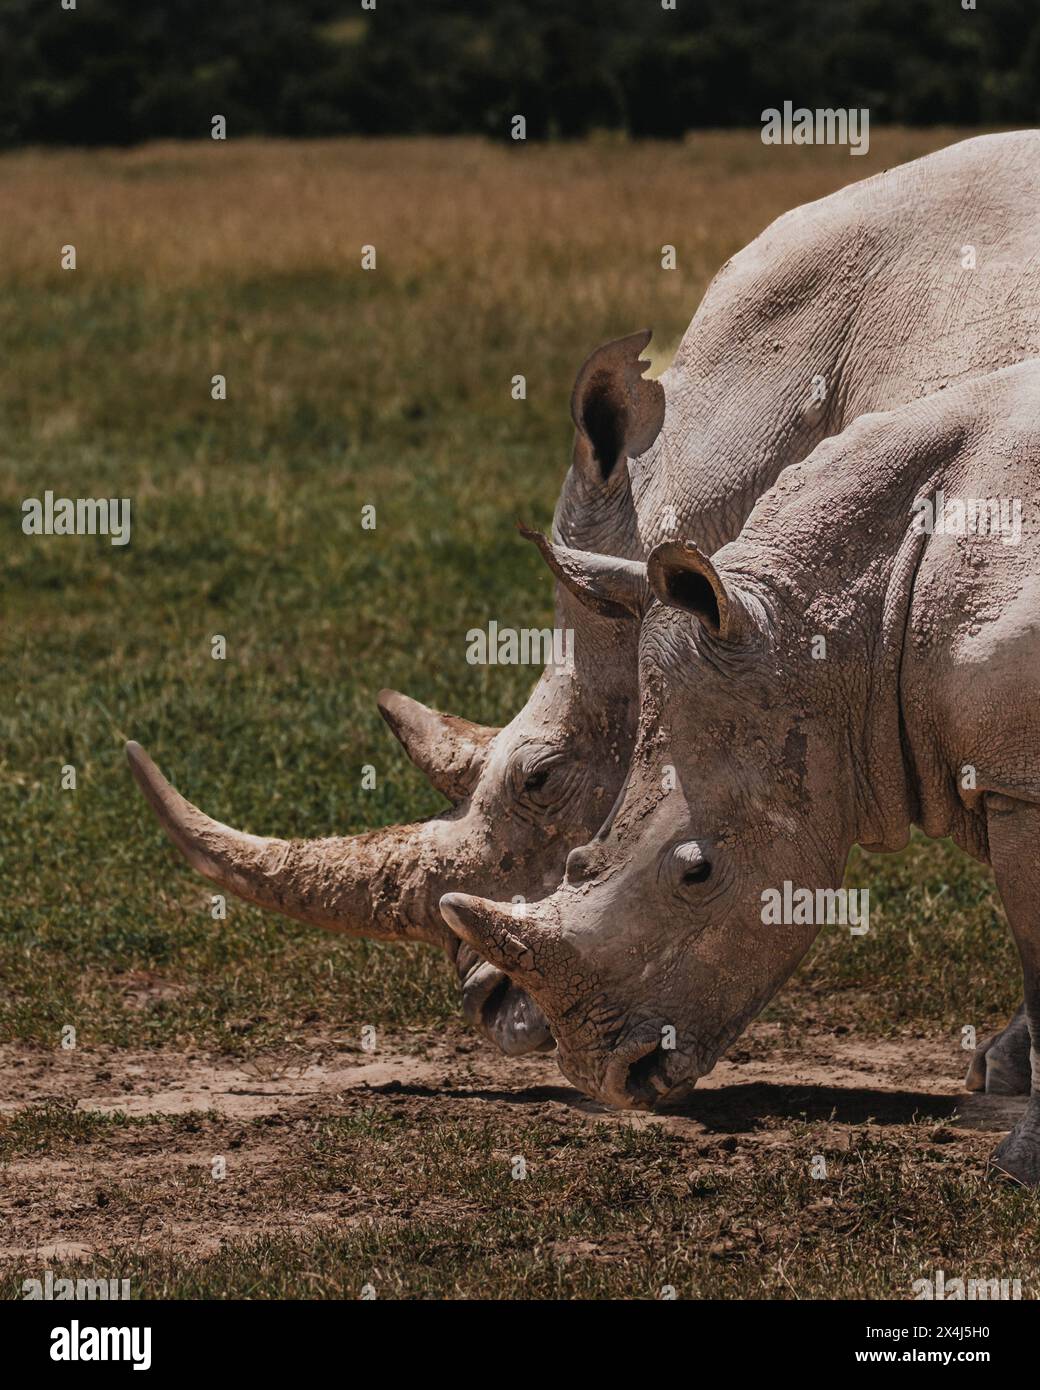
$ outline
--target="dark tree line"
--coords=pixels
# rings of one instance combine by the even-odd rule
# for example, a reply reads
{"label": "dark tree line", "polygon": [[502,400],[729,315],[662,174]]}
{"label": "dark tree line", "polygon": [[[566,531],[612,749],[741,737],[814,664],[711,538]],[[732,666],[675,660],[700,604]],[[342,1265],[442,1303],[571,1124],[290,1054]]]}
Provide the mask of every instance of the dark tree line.
{"label": "dark tree line", "polygon": [[375,11],[363,11],[359,0],[77,0],[74,12],[61,9],[61,0],[0,0],[0,143],[128,143],[153,138],[206,136],[212,114],[226,115],[230,134],[307,135],[405,133],[483,133],[506,139],[512,114],[525,114],[529,138],[576,137],[598,127],[671,138],[696,127],[756,125],[762,110],[789,100],[803,106],[869,107],[874,122],[1036,123],[1040,99],[1040,3],[1036,0],[977,0],[978,9],[966,11],[958,0],[678,0],[672,12],[656,0],[378,0]]}

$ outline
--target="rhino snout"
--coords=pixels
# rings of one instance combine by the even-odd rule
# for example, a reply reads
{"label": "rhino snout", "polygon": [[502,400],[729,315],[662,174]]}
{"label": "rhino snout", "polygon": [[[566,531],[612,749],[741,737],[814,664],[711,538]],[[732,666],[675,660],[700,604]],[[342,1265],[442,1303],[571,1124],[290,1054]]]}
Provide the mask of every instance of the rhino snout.
{"label": "rhino snout", "polygon": [[671,1030],[660,1020],[639,1027],[614,1051],[606,1067],[601,1087],[601,1098],[616,1108],[646,1110],[670,1107],[685,1100],[697,1085],[698,1073],[689,1059],[667,1045]]}

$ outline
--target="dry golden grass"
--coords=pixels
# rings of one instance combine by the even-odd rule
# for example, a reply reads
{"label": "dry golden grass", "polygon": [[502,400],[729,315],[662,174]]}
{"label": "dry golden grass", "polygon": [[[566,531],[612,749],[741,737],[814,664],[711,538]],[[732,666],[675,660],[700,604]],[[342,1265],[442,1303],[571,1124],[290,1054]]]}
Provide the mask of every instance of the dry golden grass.
{"label": "dry golden grass", "polygon": [[[710,276],[728,253],[748,242],[773,216],[845,184],[951,143],[965,132],[937,129],[876,131],[866,157],[851,157],[845,148],[765,148],[752,132],[704,133],[677,145],[610,140],[553,146],[497,146],[473,139],[298,142],[163,143],[124,151],[25,151],[0,158],[5,215],[0,231],[0,278],[13,281],[57,275],[57,246],[75,241],[85,273],[166,288],[221,277],[344,273],[355,269],[363,242],[378,246],[383,271],[400,278],[442,270],[447,282],[494,289],[523,273],[539,281],[564,264],[582,268],[588,293],[608,305],[616,294],[646,306],[639,287],[658,275],[657,250],[667,240],[681,249],[678,284],[691,275]],[[678,288],[684,315],[693,308]]]}
{"label": "dry golden grass", "polygon": [[[139,444],[150,437],[150,422],[164,417],[169,435],[204,375],[231,370],[252,431],[243,446],[255,451],[302,405],[377,429],[414,409],[417,383],[424,413],[459,402],[472,412],[497,413],[499,382],[522,370],[531,386],[533,416],[565,423],[567,394],[577,364],[597,342],[651,324],[654,368],[666,365],[709,282],[722,263],[780,213],[873,172],[944,146],[966,132],[877,130],[868,157],[851,157],[845,148],[766,148],[754,132],[700,134],[679,145],[611,140],[556,146],[499,146],[473,139],[300,142],[168,143],[123,151],[25,151],[1,157],[0,330],[15,368],[0,384],[0,403],[10,423],[28,425],[35,443],[63,445],[99,429],[111,445],[113,419]],[[60,247],[72,243],[78,251],[75,277],[59,268]],[[360,271],[361,247],[377,248],[378,273]],[[677,247],[677,270],[660,269],[663,244]],[[46,375],[56,365],[69,388],[56,396]]]}

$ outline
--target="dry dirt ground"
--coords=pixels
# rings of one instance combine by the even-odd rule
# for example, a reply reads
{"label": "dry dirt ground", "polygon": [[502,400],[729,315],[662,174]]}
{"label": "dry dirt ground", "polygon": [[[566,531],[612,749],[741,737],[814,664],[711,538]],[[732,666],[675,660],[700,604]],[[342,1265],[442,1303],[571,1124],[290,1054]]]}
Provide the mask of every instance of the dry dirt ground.
{"label": "dry dirt ground", "polygon": [[[1009,1127],[1025,1102],[966,1094],[960,1084],[967,1055],[935,1039],[856,1040],[839,1029],[804,1033],[794,1046],[777,1024],[757,1023],[705,1081],[684,1113],[651,1116],[613,1113],[582,1097],[563,1080],[552,1057],[505,1059],[465,1032],[380,1036],[375,1053],[346,1048],[342,1039],[315,1035],[304,1048],[251,1061],[169,1051],[0,1049],[0,1135],[6,1127],[8,1151],[0,1154],[0,1263],[98,1257],[115,1247],[205,1257],[230,1239],[298,1233],[320,1227],[344,1230],[371,1219],[445,1217],[443,1196],[430,1184],[430,1210],[417,1203],[390,1169],[382,1191],[341,1180],[324,1185],[293,1178],[314,1166],[313,1135],[332,1122],[393,1123],[400,1134],[446,1124],[463,1128],[490,1122],[507,1134],[536,1122],[566,1136],[591,1126],[660,1127],[680,1140],[693,1164],[722,1167],[811,1157],[816,1150],[845,1155],[864,1133],[933,1154],[940,1143],[947,1161],[982,1166],[997,1133]],[[62,1117],[59,1138],[17,1141],[19,1118],[44,1113]],[[214,1158],[225,1162],[225,1176],[214,1179]]]}

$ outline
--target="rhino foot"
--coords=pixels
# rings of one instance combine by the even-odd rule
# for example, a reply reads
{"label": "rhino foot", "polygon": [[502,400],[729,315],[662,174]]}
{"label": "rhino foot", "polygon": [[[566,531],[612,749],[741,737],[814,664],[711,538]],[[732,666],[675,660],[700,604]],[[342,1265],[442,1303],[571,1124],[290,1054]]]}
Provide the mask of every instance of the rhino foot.
{"label": "rhino foot", "polygon": [[543,1014],[533,1000],[501,971],[479,957],[469,947],[461,945],[455,964],[462,984],[463,1011],[467,1021],[507,1055],[516,1056],[534,1052],[552,1051],[556,1044]]}
{"label": "rhino foot", "polygon": [[1023,1004],[1004,1029],[978,1046],[973,1055],[965,1082],[966,1090],[1003,1095],[1029,1095],[1031,1088],[1030,1040],[1028,1026]]}
{"label": "rhino foot", "polygon": [[993,1153],[990,1162],[992,1170],[1025,1186],[1032,1187],[1040,1186],[1040,1095],[1033,1095],[1024,1116]]}

